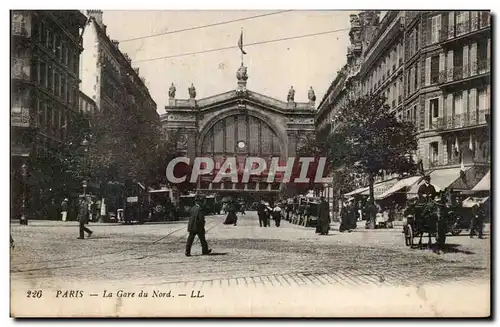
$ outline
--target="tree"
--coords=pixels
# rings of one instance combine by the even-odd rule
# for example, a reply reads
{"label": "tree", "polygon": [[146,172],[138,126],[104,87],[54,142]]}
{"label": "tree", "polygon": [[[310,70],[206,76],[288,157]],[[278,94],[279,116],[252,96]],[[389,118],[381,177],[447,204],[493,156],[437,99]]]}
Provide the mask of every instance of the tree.
{"label": "tree", "polygon": [[[353,171],[364,174],[368,177],[370,191],[369,196],[370,202],[374,204],[374,178],[385,173],[394,174],[415,173],[416,167],[412,159],[412,154],[417,148],[417,140],[415,134],[415,128],[412,123],[398,120],[395,115],[385,103],[385,98],[380,95],[362,97],[348,102],[340,111],[348,114],[340,115],[340,119],[333,133],[329,136],[328,145],[328,153],[331,165],[336,168],[345,167],[352,167]],[[370,217],[373,225],[375,217]]]}
{"label": "tree", "polygon": [[[303,157],[313,157],[314,161],[309,164],[307,175],[309,182],[308,184],[294,184],[293,186],[297,193],[301,194],[307,192],[307,190],[323,189],[323,185],[319,185],[315,184],[316,174],[320,157],[326,157],[326,151],[325,142],[315,134],[306,134],[304,138],[302,138],[298,145],[295,158],[294,169],[291,178],[292,181],[300,176],[301,169],[300,158]],[[326,162],[324,172],[329,172],[328,162]]]}

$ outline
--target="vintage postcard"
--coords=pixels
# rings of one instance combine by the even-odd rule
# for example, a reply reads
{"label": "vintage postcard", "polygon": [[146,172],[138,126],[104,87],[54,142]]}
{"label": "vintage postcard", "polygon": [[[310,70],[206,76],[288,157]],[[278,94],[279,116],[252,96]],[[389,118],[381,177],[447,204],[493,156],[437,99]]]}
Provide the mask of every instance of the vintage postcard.
{"label": "vintage postcard", "polygon": [[491,76],[491,16],[489,10],[390,10],[306,10],[147,11],[90,9],[86,10],[11,10],[10,277],[11,317],[489,317],[491,313]]}

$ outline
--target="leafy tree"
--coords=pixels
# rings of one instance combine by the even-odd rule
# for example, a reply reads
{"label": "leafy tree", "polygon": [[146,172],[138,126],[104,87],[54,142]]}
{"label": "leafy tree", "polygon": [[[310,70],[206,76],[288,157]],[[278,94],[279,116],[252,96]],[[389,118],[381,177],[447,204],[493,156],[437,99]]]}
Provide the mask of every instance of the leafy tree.
{"label": "leafy tree", "polygon": [[[369,198],[372,204],[374,200],[374,183],[375,177],[380,176],[385,172],[390,174],[394,173],[401,174],[414,172],[416,168],[411,155],[417,148],[417,142],[414,125],[410,122],[398,121],[395,115],[385,103],[385,98],[380,95],[362,97],[349,101],[341,111],[348,114],[341,115],[338,123],[328,140],[328,152],[331,165],[336,168],[345,167],[352,167],[353,171],[367,176],[369,183]],[[373,226],[375,217],[370,217]]]}

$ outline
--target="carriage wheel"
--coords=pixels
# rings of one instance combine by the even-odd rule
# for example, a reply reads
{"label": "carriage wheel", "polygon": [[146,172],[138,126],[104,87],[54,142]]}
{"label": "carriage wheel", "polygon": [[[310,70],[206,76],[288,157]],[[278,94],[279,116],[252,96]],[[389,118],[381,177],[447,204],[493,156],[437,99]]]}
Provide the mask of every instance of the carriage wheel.
{"label": "carriage wheel", "polygon": [[407,225],[405,229],[405,245],[411,247],[414,245],[413,240],[414,235],[413,230],[411,225]]}

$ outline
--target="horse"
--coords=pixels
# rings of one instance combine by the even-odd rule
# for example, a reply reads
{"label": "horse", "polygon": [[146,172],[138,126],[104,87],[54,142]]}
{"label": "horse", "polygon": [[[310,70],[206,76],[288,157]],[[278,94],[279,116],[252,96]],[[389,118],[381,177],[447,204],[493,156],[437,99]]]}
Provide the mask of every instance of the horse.
{"label": "horse", "polygon": [[420,210],[415,210],[415,214],[416,224],[418,228],[415,232],[415,236],[420,236],[418,245],[421,250],[423,247],[422,241],[425,232],[428,234],[428,242],[427,244],[428,248],[432,248],[432,235],[436,235],[436,247],[433,251],[439,253],[444,249],[446,237],[447,220],[449,215],[449,205],[451,190],[446,189],[441,191],[433,198],[428,198],[424,203],[420,203]]}

